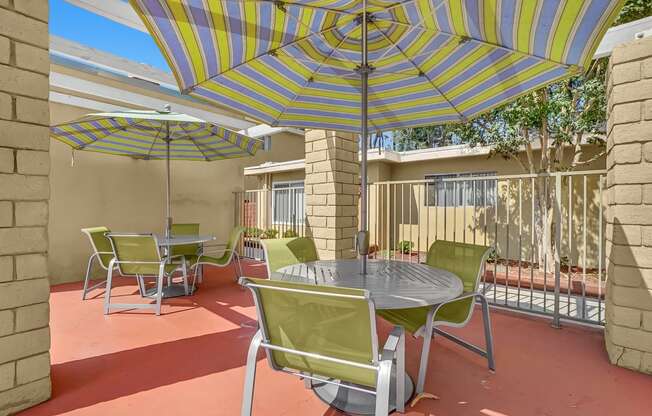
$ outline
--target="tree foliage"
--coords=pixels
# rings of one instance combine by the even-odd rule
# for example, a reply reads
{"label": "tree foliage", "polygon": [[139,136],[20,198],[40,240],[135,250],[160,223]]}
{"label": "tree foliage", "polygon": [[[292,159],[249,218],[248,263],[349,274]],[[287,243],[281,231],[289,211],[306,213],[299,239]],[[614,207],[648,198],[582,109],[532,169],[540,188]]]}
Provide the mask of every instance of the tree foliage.
{"label": "tree foliage", "polygon": [[[521,97],[484,115],[465,123],[407,129],[394,132],[394,140],[397,150],[409,150],[414,148],[435,147],[452,144],[467,143],[472,146],[481,145],[491,146],[491,155],[517,160],[525,172],[532,173],[574,169],[594,160],[602,154],[584,157],[582,143],[603,144],[606,122],[606,96],[605,83],[607,59],[595,60],[586,72],[547,86],[539,90]],[[622,24],[652,15],[652,0],[627,0],[615,24]],[[534,142],[541,151],[535,161]]]}

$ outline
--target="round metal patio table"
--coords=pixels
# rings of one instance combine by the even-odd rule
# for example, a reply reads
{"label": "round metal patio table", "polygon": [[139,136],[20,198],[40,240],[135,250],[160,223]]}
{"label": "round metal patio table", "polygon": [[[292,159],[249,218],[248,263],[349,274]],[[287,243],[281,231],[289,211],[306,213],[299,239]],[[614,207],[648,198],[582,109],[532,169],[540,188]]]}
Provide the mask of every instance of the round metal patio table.
{"label": "round metal patio table", "polygon": [[[360,274],[360,260],[352,259],[350,260],[325,260],[292,265],[280,269],[272,274],[273,279],[303,283],[364,289],[368,290],[377,309],[396,309],[435,305],[455,298],[463,293],[463,285],[460,279],[453,273],[422,264],[387,260],[368,260],[366,275]],[[319,398],[326,403],[347,413],[373,415],[375,407],[375,398],[369,394],[344,388],[340,388],[336,385],[324,383],[314,383],[313,389]],[[414,385],[409,375],[406,374],[405,395],[408,402],[414,391]],[[391,383],[390,408],[395,411],[395,382]]]}
{"label": "round metal patio table", "polygon": [[[205,235],[175,235],[168,237],[161,235],[157,235],[157,240],[160,247],[165,248],[169,253],[169,248],[173,246],[191,244],[201,244],[215,240],[215,236]],[[185,288],[183,284],[177,283],[171,283],[163,288],[162,298],[168,298],[186,296]],[[146,296],[153,297],[156,295],[156,288],[154,287],[146,291]]]}

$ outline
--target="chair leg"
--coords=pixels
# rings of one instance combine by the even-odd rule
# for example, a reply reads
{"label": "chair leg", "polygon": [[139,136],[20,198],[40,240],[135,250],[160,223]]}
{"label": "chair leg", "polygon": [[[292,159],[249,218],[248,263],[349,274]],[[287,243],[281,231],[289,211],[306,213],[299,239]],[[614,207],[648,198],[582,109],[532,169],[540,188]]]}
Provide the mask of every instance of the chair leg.
{"label": "chair leg", "polygon": [[155,312],[158,317],[161,313],[161,308],[162,296],[163,286],[165,274],[163,264],[160,268],[159,273],[157,280],[157,290],[156,297]]}
{"label": "chair leg", "polygon": [[[192,277],[191,292],[194,293],[196,286],[196,282],[198,278],[198,275],[199,269],[203,267],[203,266],[199,264],[196,264],[192,266],[191,265],[190,270],[192,274]],[[193,271],[194,268],[194,273]]]}
{"label": "chair leg", "polygon": [[236,265],[236,283],[239,279],[239,278],[243,276],[243,274],[240,257],[238,253],[236,252],[234,252],[235,259]]}
{"label": "chair leg", "polygon": [[425,380],[428,365],[428,361],[434,325],[434,316],[435,308],[432,308],[430,313],[427,316],[425,328],[423,331],[423,342],[417,384],[415,392],[418,395],[424,392]]}
{"label": "chair leg", "polygon": [[389,400],[391,377],[392,361],[388,360],[380,362],[380,367],[377,378],[376,399],[376,403],[375,416],[387,416],[389,411]]}
{"label": "chair leg", "polygon": [[404,413],[405,403],[406,400],[405,395],[405,337],[404,333],[400,337],[396,352],[396,411],[399,413]]}
{"label": "chair leg", "polygon": [[245,381],[244,384],[243,399],[241,411],[241,416],[250,416],[252,412],[252,406],[254,391],[257,356],[258,350],[262,341],[262,334],[259,329],[254,336],[250,344],[247,357]]}
{"label": "chair leg", "polygon": [[114,264],[114,260],[111,260],[107,272],[107,276],[105,293],[104,306],[104,313],[105,315],[109,314],[110,308],[110,300],[112,284],[113,270]]}
{"label": "chair leg", "polygon": [[95,253],[91,255],[88,261],[84,283],[83,287],[82,300],[85,300],[88,290],[88,285],[92,266],[92,262],[95,257]]}
{"label": "chair leg", "polygon": [[142,275],[136,275],[136,278],[139,290],[141,297],[145,297],[146,296],[146,292]]}
{"label": "chair leg", "polygon": [[495,371],[495,366],[493,346],[493,340],[490,317],[489,312],[489,306],[486,298],[482,295],[477,296],[479,297],[482,309],[483,319],[485,338],[486,348],[486,352],[489,370]]}
{"label": "chair leg", "polygon": [[[187,265],[185,258],[182,264],[183,281],[184,289],[184,293],[187,295],[192,294],[189,291]],[[194,287],[193,290],[194,292]]]}

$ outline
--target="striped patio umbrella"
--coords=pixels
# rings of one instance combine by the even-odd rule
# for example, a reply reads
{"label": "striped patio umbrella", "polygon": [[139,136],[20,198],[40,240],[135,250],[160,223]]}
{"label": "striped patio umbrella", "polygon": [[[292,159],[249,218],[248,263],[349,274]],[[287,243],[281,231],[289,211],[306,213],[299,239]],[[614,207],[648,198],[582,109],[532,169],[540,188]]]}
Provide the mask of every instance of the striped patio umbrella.
{"label": "striped patio umbrella", "polygon": [[[581,72],[588,66],[600,40],[617,15],[625,0],[210,0],[129,0],[159,45],[183,91],[218,105],[238,110],[266,124],[356,132],[366,138],[368,129],[377,131],[442,123],[463,122],[546,84]],[[366,231],[366,152],[362,152],[362,194],[361,227]]]}
{"label": "striped patio umbrella", "polygon": [[171,222],[171,199],[170,160],[210,161],[253,156],[261,146],[261,141],[240,134],[191,116],[172,112],[168,110],[164,111],[129,111],[89,114],[75,121],[51,127],[51,136],[77,150],[89,151],[119,155],[146,160],[166,160],[166,234],[169,234]]}

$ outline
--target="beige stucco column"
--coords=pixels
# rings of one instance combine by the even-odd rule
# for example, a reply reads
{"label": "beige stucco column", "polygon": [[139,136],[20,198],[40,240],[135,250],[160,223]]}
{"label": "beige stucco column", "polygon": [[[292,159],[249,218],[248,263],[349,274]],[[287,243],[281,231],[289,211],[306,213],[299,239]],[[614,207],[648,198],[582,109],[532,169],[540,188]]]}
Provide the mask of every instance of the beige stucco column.
{"label": "beige stucco column", "polygon": [[48,0],[0,0],[0,415],[10,414],[50,398],[50,380],[49,289],[47,259],[48,242],[47,237],[49,187],[49,109]]}
{"label": "beige stucco column", "polygon": [[353,250],[353,240],[358,224],[359,169],[357,145],[357,139],[354,134],[320,130],[307,130],[305,137],[305,176],[306,226],[306,234],[314,239],[319,255],[321,259],[353,258],[355,254]]}
{"label": "beige stucco column", "polygon": [[652,374],[652,37],[617,47],[612,54],[608,88],[609,109],[607,173],[607,245],[606,249],[607,263],[606,320],[605,341],[610,360],[617,365]]}

